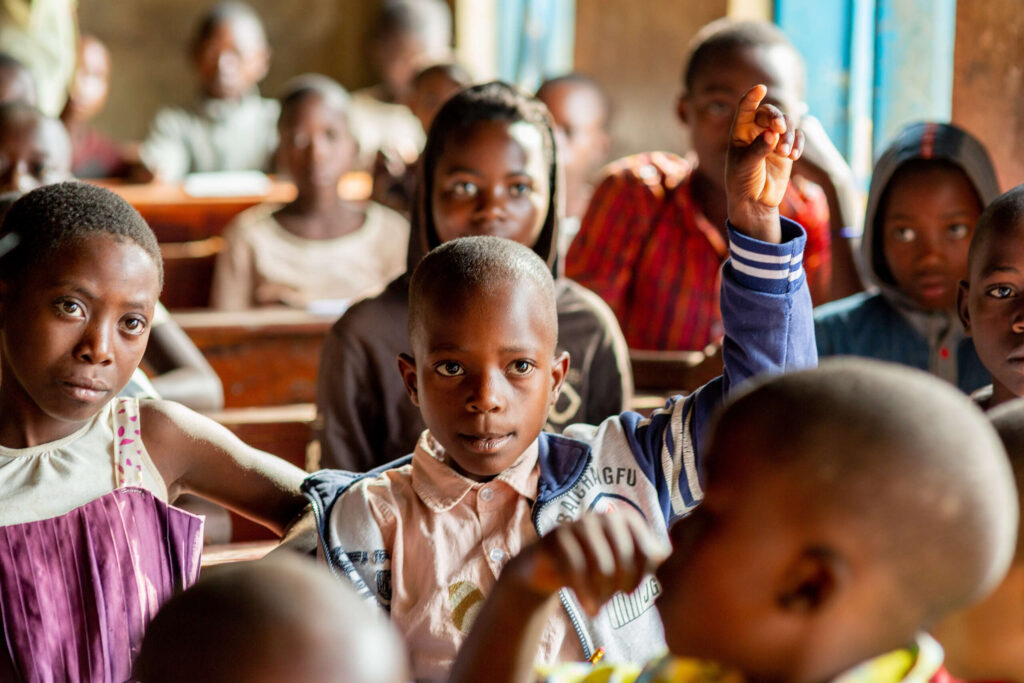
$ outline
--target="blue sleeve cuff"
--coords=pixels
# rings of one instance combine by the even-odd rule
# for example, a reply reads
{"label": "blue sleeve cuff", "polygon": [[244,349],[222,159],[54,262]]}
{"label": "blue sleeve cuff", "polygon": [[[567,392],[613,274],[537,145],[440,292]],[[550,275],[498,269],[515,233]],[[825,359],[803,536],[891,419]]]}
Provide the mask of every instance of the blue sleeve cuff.
{"label": "blue sleeve cuff", "polygon": [[746,288],[771,294],[786,294],[800,288],[806,279],[803,267],[803,253],[807,234],[799,224],[782,216],[781,221],[782,242],[778,244],[764,242],[747,236],[737,231],[731,223],[727,222],[730,257],[725,267],[730,270],[737,283]]}

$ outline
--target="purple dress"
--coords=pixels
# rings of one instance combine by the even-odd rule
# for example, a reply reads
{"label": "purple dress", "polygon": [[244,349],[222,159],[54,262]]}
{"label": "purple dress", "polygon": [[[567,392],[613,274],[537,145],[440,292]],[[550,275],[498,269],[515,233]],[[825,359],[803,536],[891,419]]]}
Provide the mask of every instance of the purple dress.
{"label": "purple dress", "polygon": [[37,683],[56,681],[121,683],[129,678],[147,626],[161,605],[174,594],[195,582],[200,568],[203,519],[162,501],[140,485],[141,465],[131,459],[141,447],[123,426],[138,427],[123,406],[116,415],[121,422],[114,449],[117,474],[116,489],[57,517],[0,527],[0,681],[21,680]]}

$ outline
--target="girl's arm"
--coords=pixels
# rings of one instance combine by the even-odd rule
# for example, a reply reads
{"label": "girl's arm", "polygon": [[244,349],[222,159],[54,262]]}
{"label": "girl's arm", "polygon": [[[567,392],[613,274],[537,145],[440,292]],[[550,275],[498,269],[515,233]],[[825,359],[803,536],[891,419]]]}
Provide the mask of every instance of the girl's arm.
{"label": "girl's arm", "polygon": [[277,457],[247,445],[225,427],[179,404],[168,401],[140,401],[140,414],[144,443],[167,486],[170,499],[174,500],[180,493],[189,492],[211,500],[263,525],[280,535],[305,506],[305,500],[299,489],[306,474],[301,469]]}

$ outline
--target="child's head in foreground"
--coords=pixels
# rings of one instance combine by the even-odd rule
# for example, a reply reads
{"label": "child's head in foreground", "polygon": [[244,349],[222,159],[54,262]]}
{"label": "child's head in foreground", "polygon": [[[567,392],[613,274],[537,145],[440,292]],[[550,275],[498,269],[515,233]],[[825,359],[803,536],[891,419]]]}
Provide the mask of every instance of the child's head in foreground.
{"label": "child's head in foreground", "polygon": [[399,103],[406,103],[414,76],[427,64],[447,59],[452,41],[452,22],[451,11],[445,0],[384,0],[369,37],[369,47],[370,57],[376,66],[386,91]]}
{"label": "child's head in foreground", "polygon": [[554,282],[548,266],[533,251],[511,240],[493,237],[469,237],[447,242],[424,257],[413,273],[410,289],[409,332],[412,356],[401,355],[399,364],[410,398],[419,407],[425,423],[435,440],[443,447],[452,466],[463,475],[480,480],[491,478],[513,465],[538,436],[558,395],[568,367],[568,354],[556,355],[557,329]]}
{"label": "child's head in foreground", "polygon": [[692,515],[672,527],[673,554],[657,573],[664,591],[658,602],[670,650],[675,654],[713,660],[736,667],[757,680],[826,681],[858,663],[911,644],[915,634],[946,613],[976,601],[1000,581],[1012,557],[1016,541],[1018,503],[1009,466],[997,436],[981,412],[951,386],[920,371],[858,358],[824,363],[821,368],[779,376],[760,383],[727,404],[713,427],[706,456],[705,499]]}
{"label": "child's head in foreground", "polygon": [[[937,626],[934,632],[946,652],[945,666],[953,676],[966,680],[1024,680],[1024,599],[1024,534],[1019,533],[1014,559],[1009,573],[997,589],[986,599],[971,608],[950,615]],[[995,408],[988,415],[1008,454],[1018,492],[1024,491],[1024,401],[1016,400]]]}
{"label": "child's head in foreground", "polygon": [[505,83],[492,82],[466,88],[453,96],[443,105],[432,123],[421,159],[419,201],[413,217],[414,239],[423,239],[425,251],[458,237],[488,235],[508,238],[530,247],[552,265],[554,261],[558,215],[557,170],[554,149],[554,138],[546,108],[536,99]]}
{"label": "child's head in foreground", "polygon": [[214,569],[190,588],[165,604],[148,628],[134,671],[140,683],[183,681],[278,683],[401,683],[406,680],[403,646],[391,627],[346,584],[332,577],[324,568],[296,555]]}
{"label": "child's head in foreground", "polygon": [[23,102],[0,103],[0,192],[20,191],[25,193],[40,186],[71,179],[72,146],[66,128],[59,120],[47,116],[34,107]]}
{"label": "child's head in foreground", "polygon": [[768,22],[721,19],[709,24],[700,30],[691,42],[688,56],[684,64],[683,91],[677,102],[677,116],[689,129],[692,148],[698,158],[698,173],[723,192],[725,183],[725,160],[737,104],[753,85],[764,84],[769,89],[764,102],[775,105],[798,125],[805,108],[804,99],[806,76],[803,59],[783,32],[776,26]]}
{"label": "child's head in foreground", "polygon": [[995,172],[984,146],[968,133],[952,125],[928,122],[910,125],[899,133],[880,156],[874,167],[865,216],[864,249],[873,277],[879,285],[911,306],[928,311],[952,311],[955,306],[957,285],[967,274],[967,252],[977,219],[985,205],[999,193]]}
{"label": "child's head in foreground", "polygon": [[1024,394],[1024,280],[1024,186],[1018,186],[1001,195],[986,207],[979,219],[969,248],[966,280],[960,283],[957,302],[960,317],[966,331],[972,338],[979,358],[992,376],[993,390],[988,408]]}
{"label": "child's head in foreground", "polygon": [[409,108],[421,123],[424,131],[428,131],[439,109],[449,98],[460,90],[472,84],[472,78],[465,68],[454,62],[443,62],[430,65],[417,73],[412,82]]}
{"label": "child's head in foreground", "polygon": [[229,0],[213,6],[201,19],[192,46],[192,57],[202,89],[207,96],[214,99],[236,100],[250,93],[265,76],[269,68],[270,50],[262,21],[254,9],[247,4],[236,0]]}
{"label": "child's head in foreground", "polygon": [[611,142],[607,129],[610,110],[610,104],[604,91],[594,79],[583,74],[573,73],[545,81],[537,91],[537,98],[547,106],[559,137],[561,160],[569,183],[583,183],[605,160]]}
{"label": "child's head in foreground", "polygon": [[85,183],[67,182],[38,188],[15,202],[4,218],[0,236],[16,235],[17,247],[0,260],[0,394],[30,441],[47,442],[71,433],[119,393],[141,361],[163,278],[162,261],[154,234],[136,210],[114,193]]}
{"label": "child's head in foreground", "polygon": [[358,149],[357,143],[349,127],[349,95],[341,85],[326,76],[310,74],[294,78],[285,87],[278,124],[279,138],[278,163],[296,184],[299,195],[310,194],[319,190],[336,194],[338,182],[354,165]]}
{"label": "child's head in foreground", "polygon": [[37,92],[34,79],[25,65],[14,57],[6,53],[0,53],[0,103],[13,102],[23,102],[32,106],[36,106],[38,102]]}

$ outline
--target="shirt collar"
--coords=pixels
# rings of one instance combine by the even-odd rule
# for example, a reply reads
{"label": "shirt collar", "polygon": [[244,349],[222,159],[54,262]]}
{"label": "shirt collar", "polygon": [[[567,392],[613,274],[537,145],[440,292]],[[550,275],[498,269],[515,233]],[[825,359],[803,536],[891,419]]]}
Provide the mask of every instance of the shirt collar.
{"label": "shirt collar", "polygon": [[440,444],[425,430],[420,436],[413,454],[412,467],[412,487],[424,504],[434,512],[446,512],[455,506],[472,490],[501,481],[526,499],[534,500],[537,493],[539,472],[537,466],[539,447],[536,439],[528,446],[515,463],[488,482],[478,482],[462,475],[451,466],[449,458]]}

